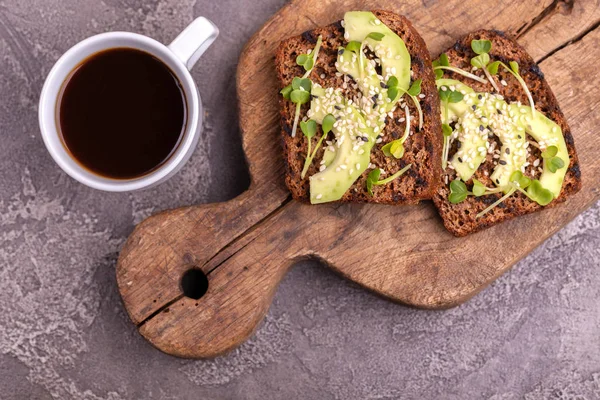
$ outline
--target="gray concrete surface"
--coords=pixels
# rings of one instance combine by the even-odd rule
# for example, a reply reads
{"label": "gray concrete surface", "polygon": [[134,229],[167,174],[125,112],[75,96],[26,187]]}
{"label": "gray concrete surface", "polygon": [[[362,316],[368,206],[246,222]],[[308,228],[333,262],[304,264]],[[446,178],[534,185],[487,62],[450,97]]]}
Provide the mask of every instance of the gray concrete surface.
{"label": "gray concrete surface", "polygon": [[[300,264],[284,279],[265,322],[251,340],[227,356],[208,361],[181,360],[159,353],[139,336],[123,310],[115,285],[114,266],[119,248],[135,224],[154,211],[190,204],[228,199],[242,192],[248,183],[236,122],[234,80],[236,61],[244,42],[285,0],[102,0],[0,0],[0,399],[474,399],[600,399],[600,208],[596,204],[466,305],[443,312],[424,312],[392,304],[348,283],[316,263]],[[43,146],[37,127],[37,102],[44,76],[57,58],[74,43],[94,33],[120,29],[141,32],[168,43],[197,14],[211,18],[223,31],[218,43],[207,52],[193,73],[203,94],[207,114],[205,132],[193,159],[175,179],[151,191],[129,194],[107,194],[88,189],[71,180],[55,166]]]}

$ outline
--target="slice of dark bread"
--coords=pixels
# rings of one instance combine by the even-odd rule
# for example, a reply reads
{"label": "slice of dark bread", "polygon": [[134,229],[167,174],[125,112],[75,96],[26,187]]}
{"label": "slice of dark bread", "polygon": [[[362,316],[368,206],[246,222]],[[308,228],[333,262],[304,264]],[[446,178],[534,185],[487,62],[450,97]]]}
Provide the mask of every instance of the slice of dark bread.
{"label": "slice of dark bread", "polygon": [[[570,161],[560,196],[545,207],[551,207],[566,200],[571,195],[581,189],[581,174],[573,139],[570,129],[554,95],[537,64],[519,44],[502,32],[481,30],[469,34],[461,39],[452,47],[446,51],[451,65],[471,72],[470,59],[476,55],[472,50],[470,45],[472,40],[485,39],[492,41],[491,61],[499,60],[508,65],[510,61],[517,61],[520,67],[520,73],[531,93],[537,110],[542,112],[561,127],[568,149]],[[500,198],[503,194],[487,195],[479,197],[470,196],[464,201],[458,204],[452,204],[448,201],[449,183],[457,177],[455,171],[449,168],[442,174],[442,184],[433,200],[446,228],[456,236],[463,236],[518,216],[538,211],[545,208],[518,192],[485,215],[477,219],[476,215]],[[507,102],[521,101],[525,105],[529,104],[524,91],[516,79],[501,67],[497,79],[501,93]],[[489,187],[495,186],[489,177],[495,168],[492,154],[488,154],[486,159],[473,176]],[[494,92],[491,84],[482,84],[452,72],[445,71],[444,77],[460,80],[471,87],[477,92]],[[538,179],[540,173],[537,167],[533,167],[534,161],[540,158],[540,151],[530,145],[529,164],[524,175]],[[456,140],[450,151],[450,159],[457,150]],[[482,71],[475,71],[477,75],[484,77]],[[469,180],[466,186],[471,187],[473,180]],[[502,79],[507,85],[499,85]],[[500,148],[500,143],[496,142],[496,148]]]}
{"label": "slice of dark bread", "polygon": [[[375,145],[371,153],[371,163],[392,174],[409,164],[413,165],[405,174],[386,185],[373,187],[374,196],[370,196],[366,189],[366,181],[370,168],[363,173],[342,198],[342,202],[369,202],[391,204],[413,204],[425,199],[431,199],[436,192],[440,182],[441,170],[440,164],[442,141],[439,103],[430,56],[424,41],[405,17],[386,11],[372,11],[380,20],[402,38],[411,56],[412,80],[422,79],[421,93],[426,96],[420,100],[424,115],[423,129],[418,133],[418,113],[412,101],[406,102],[410,109],[412,134],[405,143],[405,155],[400,159],[385,157],[381,149],[386,143],[403,135],[406,123],[400,121],[405,112],[398,106],[393,118],[388,119],[384,132],[385,141]],[[344,77],[338,75],[335,65],[339,48],[346,45],[343,24],[339,21],[328,26],[308,31],[300,35],[282,41],[276,53],[275,61],[278,78],[281,88],[289,85],[294,77],[303,75],[304,69],[296,64],[296,57],[313,49],[319,35],[323,37],[323,44],[310,79],[323,87],[343,88]],[[323,153],[323,147],[317,154],[305,178],[300,179],[307,150],[307,140],[300,131],[295,137],[291,137],[295,108],[295,104],[280,97],[283,151],[286,168],[286,184],[295,199],[309,202],[309,177],[317,172]],[[348,98],[352,98],[357,92],[350,79],[342,93]],[[302,108],[301,118],[305,116],[310,104],[304,104]],[[320,137],[322,133],[320,126],[316,136]]]}

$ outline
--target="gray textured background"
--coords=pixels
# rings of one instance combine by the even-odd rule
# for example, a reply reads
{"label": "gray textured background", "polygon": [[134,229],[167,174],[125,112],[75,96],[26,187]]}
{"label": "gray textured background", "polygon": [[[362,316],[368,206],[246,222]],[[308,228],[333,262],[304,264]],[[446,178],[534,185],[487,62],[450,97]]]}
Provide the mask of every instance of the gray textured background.
{"label": "gray textured background", "polygon": [[[444,312],[417,311],[387,302],[347,282],[315,263],[299,264],[282,282],[265,322],[251,340],[227,356],[210,361],[181,360],[159,353],[141,338],[125,314],[116,289],[114,266],[118,251],[134,224],[155,211],[189,204],[229,199],[242,192],[248,183],[236,121],[234,78],[237,58],[246,39],[286,1],[222,0],[0,0],[0,353],[0,399],[284,399],[386,399],[409,398],[461,399],[472,398],[511,399],[600,399],[600,209],[596,204],[479,295],[463,306]],[[43,146],[37,127],[37,102],[43,79],[56,59],[74,43],[92,34],[116,29],[140,32],[167,43],[196,15],[209,16],[221,29],[222,35],[193,71],[203,96],[207,115],[204,134],[193,158],[176,178],[153,190],[131,194],[110,194],[93,191],[71,180],[55,166]]]}

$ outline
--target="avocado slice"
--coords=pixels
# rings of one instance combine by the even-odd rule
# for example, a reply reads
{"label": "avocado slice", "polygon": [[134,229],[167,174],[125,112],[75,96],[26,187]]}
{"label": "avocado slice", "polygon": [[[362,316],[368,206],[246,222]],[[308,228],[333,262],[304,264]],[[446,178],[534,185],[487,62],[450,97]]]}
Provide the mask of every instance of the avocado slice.
{"label": "avocado slice", "polygon": [[[359,135],[349,127],[365,123],[364,118],[356,107],[352,105],[346,104],[339,110],[335,109],[333,114],[338,120],[332,130],[337,139],[336,145],[328,146],[325,152],[326,168],[310,177],[310,200],[312,204],[317,204],[339,200],[368,167],[370,162],[370,152],[375,142],[372,128],[358,128]],[[334,148],[334,152],[330,152],[330,148]]]}
{"label": "avocado slice", "polygon": [[[398,86],[406,91],[410,86],[410,74],[411,58],[404,42],[399,36],[379,20],[372,12],[356,11],[351,11],[344,14],[345,39],[351,41],[366,42],[373,50],[376,55],[381,61],[384,81],[391,76],[396,76],[399,82]],[[383,34],[383,37],[380,42],[367,36],[373,32]]]}
{"label": "avocado slice", "polygon": [[536,140],[542,149],[544,149],[549,146],[556,146],[558,151],[556,156],[562,159],[564,163],[563,167],[558,169],[553,173],[548,168],[548,164],[549,160],[544,159],[543,164],[543,171],[539,179],[542,186],[550,191],[556,199],[560,194],[565,176],[569,166],[569,158],[568,149],[560,126],[540,112],[536,112],[532,117],[532,111],[530,107],[516,104],[511,104],[511,109],[518,117],[518,125]]}

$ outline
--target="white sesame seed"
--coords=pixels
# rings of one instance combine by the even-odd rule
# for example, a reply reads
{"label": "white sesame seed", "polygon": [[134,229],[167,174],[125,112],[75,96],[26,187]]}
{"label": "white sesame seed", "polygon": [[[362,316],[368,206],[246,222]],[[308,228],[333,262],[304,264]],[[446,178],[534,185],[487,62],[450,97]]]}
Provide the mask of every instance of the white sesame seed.
{"label": "white sesame seed", "polygon": [[322,198],[322,194],[317,194],[316,199],[318,200]]}
{"label": "white sesame seed", "polygon": [[501,79],[501,83],[503,86],[507,86],[508,85],[506,81],[503,79],[502,81]]}

